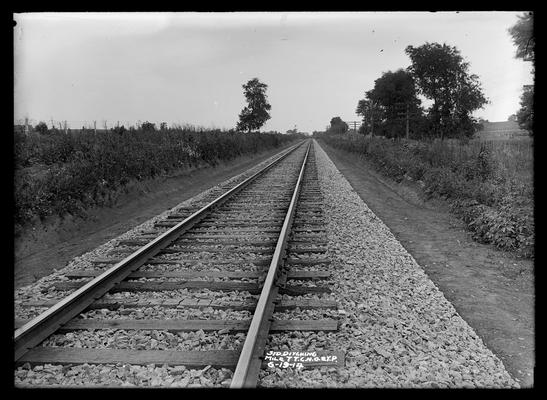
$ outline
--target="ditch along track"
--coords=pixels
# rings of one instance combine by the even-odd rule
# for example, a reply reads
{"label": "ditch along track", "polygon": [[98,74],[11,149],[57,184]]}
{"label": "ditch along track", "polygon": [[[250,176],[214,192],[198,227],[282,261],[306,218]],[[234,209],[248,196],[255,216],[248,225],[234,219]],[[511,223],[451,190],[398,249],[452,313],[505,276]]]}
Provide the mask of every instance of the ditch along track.
{"label": "ditch along track", "polygon": [[[62,300],[26,302],[27,307],[50,307],[33,319],[15,321],[15,364],[123,364],[184,366],[188,368],[227,368],[234,371],[230,387],[256,387],[261,367],[265,367],[264,354],[269,334],[287,331],[335,331],[339,325],[335,319],[278,320],[273,312],[313,309],[338,309],[336,302],[320,300],[317,295],[328,293],[329,261],[325,256],[327,239],[322,214],[322,196],[319,189],[313,147],[309,140],[280,153],[272,163],[227,191],[200,209],[180,208],[163,220],[155,223],[155,229],[143,232],[134,239],[118,241],[118,246],[103,258],[93,260],[93,269],[77,270],[65,274],[64,279],[53,284],[49,291],[57,291]],[[104,331],[106,337],[117,331],[129,332],[138,331],[142,334],[175,333],[184,337],[185,332],[201,331],[205,336],[212,335],[205,350],[152,349],[112,348],[106,344],[97,348],[81,347],[63,336],[85,331]],[[245,342],[232,342],[232,349],[226,350],[226,336],[244,332]],[[199,319],[177,318],[177,314],[187,310],[203,310]],[[228,318],[216,319],[206,315],[208,310],[223,310]],[[162,310],[158,317],[140,310],[148,308]]]}

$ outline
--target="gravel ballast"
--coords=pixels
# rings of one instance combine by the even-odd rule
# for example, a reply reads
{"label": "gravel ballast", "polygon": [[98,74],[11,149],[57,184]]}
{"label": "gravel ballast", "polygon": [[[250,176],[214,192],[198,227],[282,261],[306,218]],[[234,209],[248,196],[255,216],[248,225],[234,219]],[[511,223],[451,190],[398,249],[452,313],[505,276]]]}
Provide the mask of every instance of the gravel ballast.
{"label": "gravel ballast", "polygon": [[473,330],[458,314],[455,309],[412,257],[396,239],[388,228],[366,205],[316,142],[314,142],[319,181],[325,201],[324,216],[327,224],[328,246],[327,256],[331,259],[332,285],[332,298],[339,303],[339,331],[332,333],[319,332],[306,334],[287,333],[271,335],[268,348],[292,351],[330,350],[346,352],[345,367],[325,367],[300,371],[275,369],[261,372],[259,384],[264,387],[371,387],[518,388],[518,384],[510,376],[499,359],[486,346]]}

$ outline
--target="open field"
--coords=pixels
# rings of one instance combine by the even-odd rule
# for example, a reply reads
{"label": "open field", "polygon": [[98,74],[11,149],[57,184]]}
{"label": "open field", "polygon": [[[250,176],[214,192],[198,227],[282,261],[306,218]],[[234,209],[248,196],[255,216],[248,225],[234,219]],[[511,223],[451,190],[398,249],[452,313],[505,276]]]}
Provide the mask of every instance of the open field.
{"label": "open field", "polygon": [[477,241],[496,245],[500,249],[512,251],[521,256],[534,258],[533,140],[505,140],[489,141],[473,140],[466,144],[455,141],[437,142],[397,141],[347,134],[345,135],[322,135],[320,139],[334,147],[357,153],[373,162],[382,173],[398,182],[405,180],[418,182],[427,198],[441,198],[449,201],[454,212],[464,220]]}
{"label": "open field", "polygon": [[527,132],[519,127],[517,122],[512,121],[501,121],[499,122],[484,122],[481,130],[475,134],[476,140],[525,140],[523,141],[531,140]]}

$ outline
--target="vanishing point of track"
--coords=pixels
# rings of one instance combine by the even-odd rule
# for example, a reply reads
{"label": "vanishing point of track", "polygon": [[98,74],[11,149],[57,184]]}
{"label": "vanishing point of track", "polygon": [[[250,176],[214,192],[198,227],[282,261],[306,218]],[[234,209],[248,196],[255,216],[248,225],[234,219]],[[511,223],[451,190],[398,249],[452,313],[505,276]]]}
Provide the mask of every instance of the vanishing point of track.
{"label": "vanishing point of track", "polygon": [[[74,271],[65,275],[66,280],[55,283],[54,289],[71,293],[59,301],[28,304],[50,308],[31,320],[16,321],[15,342],[15,363],[98,364],[118,363],[183,365],[189,368],[220,367],[235,369],[230,387],[255,387],[264,362],[264,352],[271,332],[314,330],[337,330],[337,321],[332,319],[308,320],[278,320],[271,318],[276,310],[337,308],[336,302],[311,300],[305,295],[330,291],[326,285],[313,286],[289,283],[294,282],[327,280],[330,275],[325,268],[330,263],[326,257],[326,237],[322,215],[322,197],[318,186],[313,149],[309,140],[298,144],[281,153],[269,164],[199,209],[182,208],[156,224],[154,230],[142,232],[138,238],[122,241],[109,257],[94,261],[94,269]],[[177,351],[163,350],[125,350],[40,346],[51,335],[70,331],[99,329],[162,330],[175,332],[202,331],[247,332],[242,350]],[[147,305],[176,308],[215,308],[254,311],[251,320],[127,319],[106,319],[78,318],[86,310],[103,308],[114,309],[137,307],[143,303],[103,300],[104,294],[124,291],[131,292],[175,291],[179,289],[239,292],[247,291],[259,298],[227,304],[215,302],[214,298],[195,300],[176,298],[152,302]]]}

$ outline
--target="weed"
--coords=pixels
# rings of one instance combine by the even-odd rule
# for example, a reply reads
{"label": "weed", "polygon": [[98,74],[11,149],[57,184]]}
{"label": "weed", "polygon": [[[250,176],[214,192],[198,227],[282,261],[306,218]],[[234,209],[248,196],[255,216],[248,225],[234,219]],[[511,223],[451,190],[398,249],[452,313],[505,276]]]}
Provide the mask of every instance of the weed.
{"label": "weed", "polygon": [[202,165],[214,166],[220,162],[277,147],[296,139],[296,135],[285,135],[269,133],[240,133],[229,131],[199,129],[189,126],[183,128],[156,130],[135,129],[97,132],[90,131],[51,132],[46,135],[35,132],[28,135],[15,132],[14,148],[15,170],[14,182],[15,208],[14,220],[17,228],[30,223],[36,218],[43,219],[51,215],[62,216],[69,214],[83,216],[90,206],[107,204],[111,194],[133,180],[143,180]]}
{"label": "weed", "polygon": [[334,147],[359,154],[371,161],[385,175],[398,182],[406,178],[421,182],[426,198],[441,198],[450,202],[453,212],[465,222],[477,241],[494,244],[501,249],[511,251],[523,257],[534,258],[534,235],[533,173],[533,143],[522,141],[470,141],[464,142],[449,140],[443,142],[439,141],[390,140],[382,138],[373,138],[355,134],[333,135],[322,134],[319,139]]}

